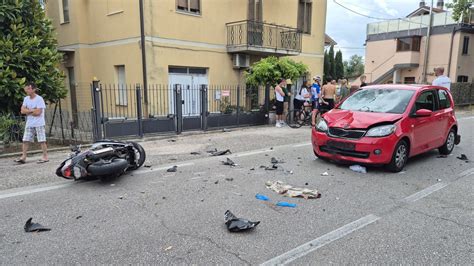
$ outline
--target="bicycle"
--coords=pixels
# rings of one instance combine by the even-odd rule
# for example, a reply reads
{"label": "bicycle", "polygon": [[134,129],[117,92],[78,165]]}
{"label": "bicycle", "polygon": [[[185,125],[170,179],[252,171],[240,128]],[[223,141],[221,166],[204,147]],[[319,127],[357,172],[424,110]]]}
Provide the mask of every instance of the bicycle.
{"label": "bicycle", "polygon": [[[312,113],[312,107],[310,111],[305,108],[308,106],[303,106],[299,109],[294,109],[289,111],[286,118],[286,122],[289,127],[294,128],[299,128],[304,125],[311,125]],[[321,108],[317,113],[315,121],[316,126],[319,122],[323,114],[330,110],[331,109],[325,108]]]}

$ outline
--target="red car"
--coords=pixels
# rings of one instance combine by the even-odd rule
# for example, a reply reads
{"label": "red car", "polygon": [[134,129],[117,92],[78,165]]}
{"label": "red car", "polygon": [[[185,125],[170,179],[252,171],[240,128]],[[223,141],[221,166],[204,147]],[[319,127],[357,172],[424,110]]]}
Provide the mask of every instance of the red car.
{"label": "red car", "polygon": [[324,114],[312,130],[312,142],[314,153],[318,158],[340,161],[346,161],[363,164],[386,165],[391,172],[400,172],[407,163],[408,158],[437,148],[441,154],[449,154],[460,141],[457,120],[455,115],[453,98],[447,88],[425,85],[374,85],[365,87],[350,96],[332,110]]}

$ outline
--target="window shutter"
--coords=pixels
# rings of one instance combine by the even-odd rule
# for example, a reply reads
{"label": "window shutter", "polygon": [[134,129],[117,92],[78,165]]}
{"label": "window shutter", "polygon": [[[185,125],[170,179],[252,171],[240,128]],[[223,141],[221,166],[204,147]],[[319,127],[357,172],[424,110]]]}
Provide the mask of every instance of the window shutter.
{"label": "window shutter", "polygon": [[248,20],[251,20],[252,21],[256,19],[255,16],[255,0],[249,0],[248,3]]}
{"label": "window shutter", "polygon": [[299,31],[303,31],[304,23],[304,5],[305,5],[304,3],[300,1],[298,4],[298,14],[297,23],[297,27]]}
{"label": "window shutter", "polygon": [[199,1],[201,0],[190,0],[190,9],[193,11],[199,11],[200,9]]}

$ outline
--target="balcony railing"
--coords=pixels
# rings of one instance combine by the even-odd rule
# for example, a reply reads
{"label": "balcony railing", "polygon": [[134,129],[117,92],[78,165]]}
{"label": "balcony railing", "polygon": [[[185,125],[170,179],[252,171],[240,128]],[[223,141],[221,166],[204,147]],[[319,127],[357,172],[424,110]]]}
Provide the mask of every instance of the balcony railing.
{"label": "balcony railing", "polygon": [[263,54],[271,54],[294,55],[301,53],[302,35],[297,29],[279,25],[246,20],[226,24],[227,28],[227,50],[232,53],[237,52]]}

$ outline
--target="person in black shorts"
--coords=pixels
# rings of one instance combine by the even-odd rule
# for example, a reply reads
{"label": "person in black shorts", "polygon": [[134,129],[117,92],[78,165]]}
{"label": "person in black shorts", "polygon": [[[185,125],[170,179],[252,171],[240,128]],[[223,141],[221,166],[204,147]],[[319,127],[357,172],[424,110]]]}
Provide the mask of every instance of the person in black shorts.
{"label": "person in black shorts", "polygon": [[279,84],[275,87],[275,93],[276,99],[275,103],[276,109],[276,127],[281,127],[285,125],[285,123],[283,119],[284,99],[285,94],[282,87],[286,87],[286,79],[281,79]]}

